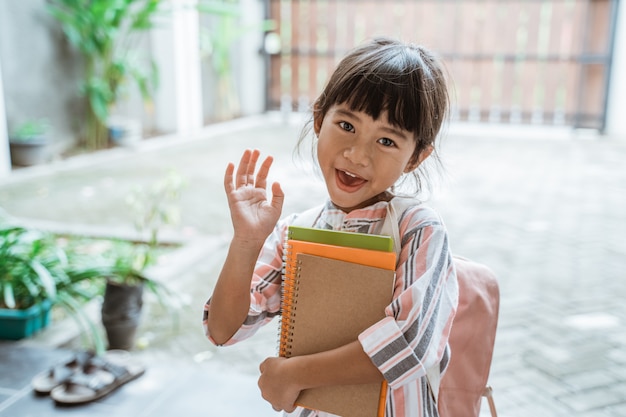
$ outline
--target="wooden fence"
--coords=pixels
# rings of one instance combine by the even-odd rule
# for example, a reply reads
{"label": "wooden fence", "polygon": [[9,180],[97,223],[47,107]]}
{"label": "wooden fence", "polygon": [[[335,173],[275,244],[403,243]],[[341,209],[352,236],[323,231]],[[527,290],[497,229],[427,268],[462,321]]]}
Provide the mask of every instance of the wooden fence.
{"label": "wooden fence", "polygon": [[453,117],[458,120],[488,122],[563,125],[604,130],[607,93],[611,62],[613,37],[618,0],[267,0],[268,16],[279,24],[277,31],[281,41],[281,50],[269,58],[268,108],[306,109],[319,93],[338,60],[353,46],[376,35],[385,35],[424,45],[436,51],[444,60],[452,81]]}

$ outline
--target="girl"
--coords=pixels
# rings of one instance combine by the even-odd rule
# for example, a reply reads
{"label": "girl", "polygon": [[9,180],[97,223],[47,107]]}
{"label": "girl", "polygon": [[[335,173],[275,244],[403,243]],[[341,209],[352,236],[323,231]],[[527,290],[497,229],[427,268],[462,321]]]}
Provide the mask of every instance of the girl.
{"label": "girl", "polygon": [[[436,138],[448,109],[448,95],[442,68],[430,52],[421,47],[384,38],[374,40],[352,51],[339,64],[322,93],[314,104],[311,124],[315,134],[314,151],[330,197],[313,227],[376,234],[380,232],[395,186],[403,176],[416,175],[418,191],[424,187],[422,163],[433,153]],[[351,343],[337,349],[316,354],[289,358],[272,357],[261,363],[259,385],[263,396],[277,411],[282,410],[294,416],[325,416],[329,414],[295,407],[294,402],[301,390],[318,386],[381,382],[384,378],[388,383],[386,417],[409,417],[438,416],[437,408],[427,381],[426,370],[436,364],[444,371],[450,358],[447,340],[457,303],[458,289],[445,227],[437,214],[418,202],[401,214],[398,224],[402,245],[397,267],[393,301],[386,309],[386,318],[370,327]],[[234,231],[228,254],[212,295],[205,307],[203,324],[208,338],[217,345],[233,344],[250,336],[280,313],[281,277],[283,246],[286,231],[297,215],[280,220],[284,194],[278,182],[271,185],[272,198],[266,199],[266,181],[273,158],[267,157],[256,171],[260,152],[246,150],[236,171],[232,163],[227,166],[224,180]]]}

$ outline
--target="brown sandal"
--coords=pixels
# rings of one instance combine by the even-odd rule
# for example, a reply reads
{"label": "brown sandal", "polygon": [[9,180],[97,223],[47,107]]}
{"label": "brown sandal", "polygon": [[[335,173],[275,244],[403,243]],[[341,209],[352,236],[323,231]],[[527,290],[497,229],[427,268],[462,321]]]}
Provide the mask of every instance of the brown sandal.
{"label": "brown sandal", "polygon": [[33,377],[31,384],[36,394],[43,395],[48,395],[55,387],[59,386],[65,382],[76,372],[83,368],[86,363],[94,357],[94,353],[90,351],[81,351],[76,353],[68,360],[52,367],[47,371],[42,372]]}
{"label": "brown sandal", "polygon": [[102,398],[121,386],[137,378],[145,373],[145,369],[142,365],[132,362],[129,356],[123,357],[110,356],[112,357],[95,357],[88,361],[81,371],[75,373],[70,377],[61,385],[53,389],[50,394],[56,403],[66,405],[87,403]]}

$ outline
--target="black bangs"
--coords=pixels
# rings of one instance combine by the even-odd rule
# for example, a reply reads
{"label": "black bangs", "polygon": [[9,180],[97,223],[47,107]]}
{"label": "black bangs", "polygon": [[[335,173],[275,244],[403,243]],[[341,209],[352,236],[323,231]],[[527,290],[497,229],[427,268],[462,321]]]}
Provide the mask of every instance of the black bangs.
{"label": "black bangs", "polygon": [[355,49],[341,61],[323,91],[314,104],[314,117],[319,124],[332,106],[345,103],[352,111],[364,112],[375,120],[380,119],[383,113],[387,114],[387,122],[396,127],[414,134],[416,145],[414,158],[418,158],[420,153],[425,147],[433,144],[439,132],[442,122],[447,117],[449,100],[446,82],[441,63],[429,50],[421,46],[403,43],[387,38],[380,38]]}
{"label": "black bangs", "polygon": [[383,112],[387,111],[389,123],[401,129],[416,133],[419,127],[418,123],[425,103],[420,103],[421,92],[425,82],[421,67],[423,63],[418,52],[396,47],[392,49],[384,49],[378,53],[386,55],[382,60],[380,56],[372,57],[372,66],[363,65],[369,70],[353,74],[350,78],[346,79],[342,89],[336,92],[337,96],[333,97],[331,91],[330,101],[336,103],[346,103],[351,110],[364,112],[374,119],[378,119]]}

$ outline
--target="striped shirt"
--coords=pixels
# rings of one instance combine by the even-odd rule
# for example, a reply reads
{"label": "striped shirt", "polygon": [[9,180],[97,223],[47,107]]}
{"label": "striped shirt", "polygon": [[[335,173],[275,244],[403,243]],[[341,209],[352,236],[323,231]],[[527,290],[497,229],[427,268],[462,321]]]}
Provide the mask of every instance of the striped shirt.
{"label": "striped shirt", "polygon": [[[446,370],[450,357],[448,339],[458,300],[458,287],[445,227],[439,216],[430,208],[421,204],[408,208],[399,218],[401,250],[397,266],[393,300],[385,311],[386,317],[361,333],[358,338],[364,350],[389,383],[385,417],[433,417],[439,415],[426,377],[426,370],[439,363],[442,372]],[[242,326],[225,345],[230,345],[250,337],[262,326],[280,314],[283,246],[287,228],[298,215],[292,215],[280,221],[265,243],[257,261],[251,285],[251,303],[248,316]],[[318,228],[375,234],[380,233],[389,203],[379,202],[365,208],[346,213],[338,209],[329,200],[313,226]],[[294,412],[284,415],[302,417],[327,417],[331,414],[298,408]],[[211,300],[205,305],[204,326],[208,338],[213,341],[208,333],[206,322]]]}

